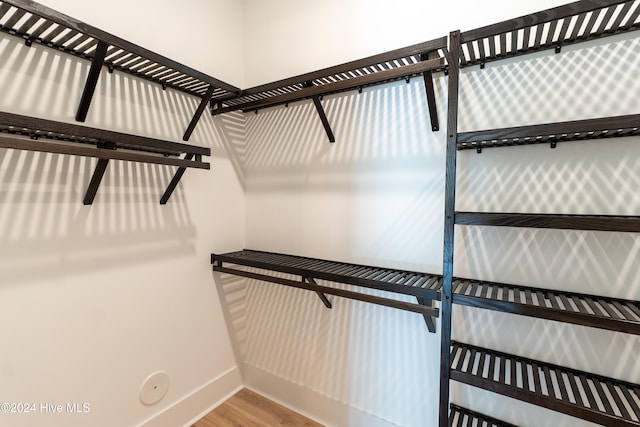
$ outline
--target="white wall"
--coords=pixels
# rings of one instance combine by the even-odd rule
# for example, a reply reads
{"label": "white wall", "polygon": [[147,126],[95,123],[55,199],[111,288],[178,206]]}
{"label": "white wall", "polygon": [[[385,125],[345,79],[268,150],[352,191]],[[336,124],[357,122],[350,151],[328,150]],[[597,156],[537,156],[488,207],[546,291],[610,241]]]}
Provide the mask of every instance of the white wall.
{"label": "white wall", "polygon": [[[191,143],[212,148],[211,171],[188,170],[166,207],[157,203],[176,168],[112,161],[92,206],[82,206],[82,198],[96,162],[92,159],[0,149],[0,333],[3,341],[0,362],[0,402],[35,402],[36,414],[0,414],[0,425],[16,427],[126,426],[141,425],[171,427],[185,425],[242,384],[234,357],[209,262],[210,251],[230,250],[244,244],[244,204],[242,173],[233,154],[243,143],[243,135],[228,131],[230,121],[243,122],[242,116],[227,116],[224,130],[206,113],[191,138]],[[0,39],[0,110],[72,122],[90,63],[35,44],[29,49],[18,38],[2,35]],[[179,141],[199,100],[119,73],[101,75],[86,125]],[[91,7],[90,23],[111,28],[121,37],[138,37],[140,28],[130,27],[131,19],[123,20],[125,2],[97,5],[59,0],[46,3],[79,18]],[[158,370],[166,371],[170,377],[169,392],[159,404],[144,407],[137,394],[145,377]],[[175,24],[199,42],[224,37],[222,26],[191,27],[186,19]],[[41,403],[65,404],[69,402],[89,403],[89,414],[47,414],[40,411]],[[230,2],[210,3],[206,13],[223,15],[225,23],[242,21]],[[165,22],[173,22],[175,9],[152,7],[156,2],[146,2],[146,7]],[[238,62],[222,61],[209,71],[215,75],[234,75]],[[154,32],[152,44],[170,43],[176,34],[164,31]],[[180,3],[185,10],[202,6],[203,2]]]}
{"label": "white wall", "polygon": [[[408,85],[402,82],[324,98],[324,105],[336,136],[336,144],[329,144],[311,102],[300,102],[247,115],[246,192],[246,247],[374,265],[400,267],[437,273],[441,271],[444,176],[444,132],[430,133],[422,81],[415,79]],[[221,276],[236,349],[242,361],[245,383],[332,426],[436,426],[440,337],[428,333],[422,318],[415,314],[334,298],[334,309],[327,310],[313,293]],[[368,2],[372,9],[365,13],[358,2],[317,2],[307,8],[285,1],[248,1],[247,18],[247,84],[257,84],[439,36],[455,28],[467,29],[554,5],[549,2],[495,2],[495,6],[469,13],[474,2],[458,2],[444,15],[428,14],[421,2],[410,2],[414,8]],[[545,52],[463,72],[460,95],[460,131],[639,112],[639,39],[620,37],[566,48],[561,55]],[[457,208],[461,210],[640,214],[636,174],[640,149],[635,138],[560,144],[553,152],[545,145],[459,153]],[[637,235],[621,233],[457,227],[455,275],[636,299],[640,299]],[[640,369],[636,362],[640,340],[634,336],[479,310],[456,308],[453,338],[639,383]],[[586,422],[455,383],[451,400],[522,426],[585,426]],[[446,77],[435,79],[441,123],[446,111]],[[378,16],[374,32],[359,15]],[[528,10],[503,12],[502,7],[517,5]],[[449,19],[441,31],[431,33],[431,27]],[[386,46],[381,33],[393,36],[394,43]],[[410,23],[424,22],[419,33]]]}

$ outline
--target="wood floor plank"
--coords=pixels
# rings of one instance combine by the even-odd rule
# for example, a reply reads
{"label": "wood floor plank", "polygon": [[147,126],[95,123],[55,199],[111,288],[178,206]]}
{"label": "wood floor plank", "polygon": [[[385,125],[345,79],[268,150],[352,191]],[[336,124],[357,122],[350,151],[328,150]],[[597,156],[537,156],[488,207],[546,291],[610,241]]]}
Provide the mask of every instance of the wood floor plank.
{"label": "wood floor plank", "polygon": [[283,406],[247,389],[242,389],[203,418],[192,427],[280,427],[284,426],[293,427],[323,427],[323,426]]}

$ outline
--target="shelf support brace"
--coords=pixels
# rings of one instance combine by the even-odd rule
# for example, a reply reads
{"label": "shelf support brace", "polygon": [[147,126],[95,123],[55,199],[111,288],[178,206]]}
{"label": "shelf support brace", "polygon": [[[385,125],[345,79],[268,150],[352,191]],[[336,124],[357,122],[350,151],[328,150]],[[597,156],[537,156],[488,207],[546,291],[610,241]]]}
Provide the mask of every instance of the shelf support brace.
{"label": "shelf support brace", "polygon": [[[435,317],[427,315],[428,314],[423,313],[424,319],[426,323],[429,332],[434,333],[436,332],[435,319]],[[432,299],[429,299],[420,297],[416,297],[417,300],[420,305],[429,306],[429,307],[433,307],[433,303]]]}
{"label": "shelf support brace", "polygon": [[[431,123],[432,131],[439,131],[439,122],[434,88],[433,75],[432,71],[427,71],[423,73],[423,77],[424,81],[429,114]],[[433,59],[437,57],[437,53],[433,51],[425,54],[421,54],[421,60],[426,60]]]}
{"label": "shelf support brace", "polygon": [[92,204],[109,162],[109,159],[105,159],[99,158],[91,180],[84,197],[83,202],[84,205],[92,205]]}
{"label": "shelf support brace", "polygon": [[319,116],[324,127],[326,133],[331,144],[335,142],[335,138],[332,130],[329,123],[323,107],[319,97],[317,95],[312,98],[316,109]]}
{"label": "shelf support brace", "polygon": [[203,113],[210,101],[213,95],[215,88],[211,84],[207,90],[194,114],[194,115],[185,132],[183,136],[183,141],[188,141],[197,124]]}
{"label": "shelf support brace", "polygon": [[[320,95],[316,95],[312,97],[314,105],[322,123],[330,143],[335,143],[335,138],[327,117],[321,102]],[[308,81],[303,84],[303,87],[308,88],[315,86],[312,81]]]}
{"label": "shelf support brace", "polygon": [[102,41],[99,41],[96,47],[89,72],[81,98],[79,106],[76,115],[76,121],[83,122],[85,121],[95,90],[97,83],[104,61],[108,47],[108,44]]}
{"label": "shelf support brace", "polygon": [[[99,158],[94,171],[92,178],[84,196],[83,203],[85,205],[90,205],[92,204],[109,162],[109,159],[103,158]],[[115,143],[107,143],[101,142],[96,145],[100,149],[107,149],[114,150],[117,148]]]}
{"label": "shelf support brace", "polygon": [[[329,309],[333,308],[331,303],[328,299],[325,294],[319,291],[315,291],[318,296],[326,307]],[[307,282],[312,285],[317,286],[319,285],[317,283],[313,278],[309,277],[308,278],[303,278],[303,280],[306,279]]]}
{"label": "shelf support brace", "polygon": [[[168,201],[173,192],[177,186],[185,171],[187,167],[179,167],[160,200],[160,205],[165,205]],[[193,153],[187,153],[184,158],[184,160],[190,160],[194,157]]]}

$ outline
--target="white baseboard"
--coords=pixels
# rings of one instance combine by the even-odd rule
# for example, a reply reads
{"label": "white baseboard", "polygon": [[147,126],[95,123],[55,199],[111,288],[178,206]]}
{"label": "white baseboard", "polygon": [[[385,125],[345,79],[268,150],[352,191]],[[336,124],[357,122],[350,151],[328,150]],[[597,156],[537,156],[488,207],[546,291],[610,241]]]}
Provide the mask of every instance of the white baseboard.
{"label": "white baseboard", "polygon": [[139,427],[173,427],[180,426],[189,427],[242,388],[242,380],[239,368],[236,366],[222,374],[207,384],[196,390],[152,418],[141,423]]}
{"label": "white baseboard", "polygon": [[252,365],[244,364],[242,370],[245,387],[305,416],[328,427],[398,427],[398,425],[340,401],[331,398],[318,392],[294,383]]}

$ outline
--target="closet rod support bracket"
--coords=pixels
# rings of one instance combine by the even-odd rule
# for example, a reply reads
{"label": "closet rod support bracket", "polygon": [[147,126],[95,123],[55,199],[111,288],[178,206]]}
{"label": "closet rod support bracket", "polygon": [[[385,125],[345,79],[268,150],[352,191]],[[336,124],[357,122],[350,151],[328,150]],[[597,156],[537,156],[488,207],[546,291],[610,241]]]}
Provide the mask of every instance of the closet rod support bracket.
{"label": "closet rod support bracket", "polygon": [[[160,205],[165,205],[168,201],[173,192],[177,186],[185,171],[187,167],[179,167],[160,200]],[[187,153],[184,158],[184,160],[192,160],[194,153]]]}
{"label": "closet rod support bracket", "polygon": [[[333,308],[331,303],[325,294],[319,291],[315,291],[315,292],[318,296],[325,306],[325,307],[329,309]],[[303,277],[303,282],[307,282],[312,285],[317,286],[318,286],[318,284],[313,278],[309,277]]]}
{"label": "closet rod support bracket", "polygon": [[[439,130],[439,122],[436,103],[434,86],[433,77],[433,73],[430,71],[425,71],[423,75],[424,82],[429,114],[431,123],[431,127],[434,132]],[[420,59],[423,61],[436,58],[438,54],[435,52],[428,52],[421,55]]]}
{"label": "closet rod support bracket", "polygon": [[[316,95],[312,97],[314,105],[319,116],[328,138],[331,144],[335,142],[335,138],[327,117],[324,109],[322,105],[322,95]],[[302,84],[303,88],[309,88],[314,86],[313,81],[307,81]]]}
{"label": "closet rod support bracket", "polygon": [[88,75],[85,84],[78,109],[75,117],[76,121],[83,122],[85,121],[95,90],[102,66],[104,65],[104,61],[109,45],[103,41],[99,41],[96,47]]}
{"label": "closet rod support bracket", "polygon": [[335,143],[335,137],[329,123],[324,109],[322,105],[321,100],[319,96],[315,96],[312,98],[316,109],[324,128],[330,143]]}
{"label": "closet rod support bracket", "polygon": [[[423,315],[428,331],[435,334],[436,330],[435,317],[427,315],[428,314],[423,314]],[[431,299],[416,297],[417,300],[420,305],[429,306],[429,307],[433,307],[433,300]]]}
{"label": "closet rod support bracket", "polygon": [[83,202],[84,206],[92,205],[93,202],[100,184],[102,180],[109,162],[109,159],[104,159],[100,158],[97,163],[91,180],[84,197]]}
{"label": "closet rod support bracket", "polygon": [[188,141],[204,111],[211,100],[215,89],[213,85],[209,85],[207,90],[195,112],[183,136],[183,141]]}

